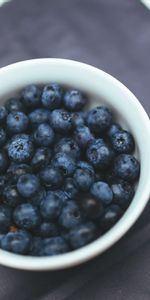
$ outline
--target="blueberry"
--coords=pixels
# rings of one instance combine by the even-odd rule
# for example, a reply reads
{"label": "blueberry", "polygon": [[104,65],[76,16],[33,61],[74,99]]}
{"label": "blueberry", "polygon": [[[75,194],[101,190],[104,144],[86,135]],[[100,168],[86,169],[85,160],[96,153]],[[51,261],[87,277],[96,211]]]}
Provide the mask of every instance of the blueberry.
{"label": "blueberry", "polygon": [[6,140],[6,131],[2,128],[0,128],[0,147],[1,147],[5,144]]}
{"label": "blueberry", "polygon": [[140,165],[138,161],[133,155],[127,154],[121,154],[117,157],[116,158],[114,164],[114,169],[116,176],[120,177],[122,179],[129,181],[134,181],[138,178],[140,171]]}
{"label": "blueberry", "polygon": [[7,206],[3,204],[0,204],[0,233],[2,233],[6,232],[9,228],[11,224],[12,220],[12,213],[11,209]]}
{"label": "blueberry", "polygon": [[54,167],[50,165],[49,165],[43,169],[42,170],[40,173],[40,178],[44,186],[48,187],[49,188],[55,189],[58,188],[62,185],[63,181],[63,175],[60,169]]}
{"label": "blueberry", "polygon": [[72,138],[61,138],[56,144],[54,148],[55,153],[60,152],[62,152],[70,155],[76,159],[79,159],[80,155],[80,151],[81,152],[79,147],[75,140]]}
{"label": "blueberry", "polygon": [[1,243],[3,238],[5,235],[0,233],[0,246],[1,248]]}
{"label": "blueberry", "polygon": [[62,88],[56,83],[52,83],[50,84],[45,86],[42,93],[42,98],[41,98],[43,106],[51,110],[58,108],[61,106],[63,93]]}
{"label": "blueberry", "polygon": [[76,112],[72,114],[72,120],[71,118],[72,125],[74,129],[81,126],[85,125],[85,113],[83,112]]}
{"label": "blueberry", "polygon": [[76,198],[77,194],[78,196],[78,191],[76,187],[75,186],[73,178],[69,177],[67,179],[66,177],[63,188],[64,191],[67,195],[69,199],[73,199]]}
{"label": "blueberry", "polygon": [[75,249],[82,247],[88,244],[93,241],[96,237],[97,236],[97,232],[95,224],[91,222],[89,222],[87,223],[81,224],[72,229],[69,234],[69,241],[72,248]]}
{"label": "blueberry", "polygon": [[21,201],[21,198],[15,186],[13,185],[6,185],[3,191],[3,202],[8,205],[8,206],[13,207],[17,206]]}
{"label": "blueberry", "polygon": [[97,181],[99,182],[95,182],[91,187],[90,192],[92,196],[98,200],[103,201],[101,202],[105,204],[109,204],[111,203],[113,198],[113,194],[111,189],[107,183],[102,181]]}
{"label": "blueberry", "polygon": [[95,140],[94,136],[93,135],[88,127],[84,125],[80,126],[79,128],[79,125],[76,129],[74,133],[74,137],[76,141],[81,148],[86,148],[91,142]]}
{"label": "blueberry", "polygon": [[56,190],[55,193],[60,199],[60,200],[63,204],[67,204],[65,203],[69,201],[67,200],[70,200],[70,193],[67,192],[62,190]]}
{"label": "blueberry", "polygon": [[100,224],[103,230],[106,231],[109,229],[119,220],[123,213],[122,209],[117,205],[115,204],[111,204],[110,206],[106,207],[103,215],[100,220]]}
{"label": "blueberry", "polygon": [[33,154],[34,146],[33,148],[33,143],[29,135],[25,134],[17,134],[19,135],[15,135],[11,140],[8,146],[8,155],[11,160],[16,162],[18,163],[22,163],[27,162],[32,158]]}
{"label": "blueberry", "polygon": [[87,101],[86,97],[79,91],[77,90],[69,90],[65,92],[63,100],[65,108],[70,111],[77,111],[82,110],[85,105]]}
{"label": "blueberry", "polygon": [[41,203],[44,198],[45,198],[46,194],[46,190],[43,188],[41,188],[36,194],[29,199],[29,202],[34,205],[38,207],[38,205],[39,207]]}
{"label": "blueberry", "polygon": [[104,106],[94,107],[91,111],[90,110],[87,116],[87,123],[92,132],[99,135],[105,131],[109,128],[112,122],[112,115],[110,111],[107,107]]}
{"label": "blueberry", "polygon": [[61,211],[62,207],[62,203],[60,197],[55,193],[51,192],[47,192],[46,196],[45,197],[41,203],[40,207],[40,211],[42,216],[45,220],[52,220],[58,217]]}
{"label": "blueberry", "polygon": [[70,201],[66,203],[66,204],[63,208],[59,218],[59,222],[61,226],[67,229],[69,229],[74,227],[82,222],[82,218],[80,210],[78,206],[75,201],[71,200]]}
{"label": "blueberry", "polygon": [[39,125],[43,123],[47,123],[49,119],[49,111],[47,109],[39,108],[40,109],[36,109],[29,114],[29,120],[31,124],[33,127],[37,127]]}
{"label": "blueberry", "polygon": [[37,207],[34,206],[28,203],[24,203],[19,205],[14,209],[13,216],[13,218],[14,222],[19,228],[24,229],[30,230],[36,228],[40,223],[40,215],[38,210]]}
{"label": "blueberry", "polygon": [[113,194],[113,202],[117,204],[123,208],[123,209],[127,208],[131,201],[134,195],[134,188],[127,182],[123,180],[119,180],[121,181],[117,181],[112,184],[111,187]]}
{"label": "blueberry", "polygon": [[36,171],[40,170],[49,164],[51,156],[52,156],[52,153],[50,149],[45,147],[40,147],[42,148],[37,148],[32,159],[31,164],[32,168]]}
{"label": "blueberry", "polygon": [[4,150],[3,152],[1,149],[0,154],[0,174],[3,174],[6,170],[8,166],[8,158]]}
{"label": "blueberry", "polygon": [[78,161],[77,164],[77,168],[86,169],[90,172],[94,174],[95,173],[94,169],[92,165],[85,161]]}
{"label": "blueberry", "polygon": [[69,248],[66,242],[63,238],[58,236],[59,237],[55,237],[47,238],[43,240],[43,244],[40,251],[40,256],[51,256],[60,254],[68,252]]}
{"label": "blueberry", "polygon": [[52,144],[54,141],[54,137],[55,137],[53,129],[47,124],[45,123],[41,124],[37,127],[37,128],[34,133],[34,140],[37,145],[46,147],[52,145]]}
{"label": "blueberry", "polygon": [[32,243],[30,251],[30,255],[35,256],[40,256],[40,252],[43,246],[43,239],[40,237],[33,237],[32,239]]}
{"label": "blueberry", "polygon": [[86,153],[87,160],[97,169],[99,170],[103,170],[107,169],[110,165],[114,156],[114,154],[111,148],[105,143],[103,139],[98,139],[94,141],[88,146]]}
{"label": "blueberry", "polygon": [[41,93],[41,89],[37,86],[32,84],[33,85],[30,85],[26,87],[25,88],[22,92],[22,102],[27,108],[31,108],[36,107],[40,104]]}
{"label": "blueberry", "polygon": [[7,180],[6,176],[2,175],[0,177],[0,196],[2,196],[5,185],[7,181]]}
{"label": "blueberry", "polygon": [[24,111],[24,109],[23,105],[20,100],[21,99],[15,98],[11,98],[7,100],[5,104],[5,108],[7,109],[8,113],[20,111]]}
{"label": "blueberry", "polygon": [[6,120],[7,114],[8,114],[6,109],[5,106],[0,106],[0,125],[4,126]]}
{"label": "blueberry", "polygon": [[10,133],[14,134],[21,133],[26,131],[28,126],[28,121],[29,123],[27,115],[22,112],[11,112],[13,113],[9,113],[7,117],[6,124],[7,122],[7,129]]}
{"label": "blueberry", "polygon": [[31,167],[29,165],[25,164],[20,164],[12,163],[8,169],[7,170],[7,177],[9,181],[16,183],[18,181],[19,177],[25,174],[30,173],[31,173]]}
{"label": "blueberry", "polygon": [[52,162],[53,166],[60,169],[65,177],[67,177],[73,174],[73,173],[75,169],[75,162],[73,158],[67,154],[65,153],[61,153],[62,152],[55,154],[55,155],[52,160]]}
{"label": "blueberry", "polygon": [[49,237],[58,236],[59,232],[58,233],[58,228],[56,224],[52,222],[43,222],[43,224],[42,222],[36,230],[36,234],[42,237],[43,238]]}
{"label": "blueberry", "polygon": [[134,141],[133,136],[128,131],[122,130],[121,131],[114,133],[112,137],[111,138],[111,143],[114,150],[115,151],[118,153],[130,153],[134,151],[135,144]]}
{"label": "blueberry", "polygon": [[28,254],[30,249],[31,243],[31,237],[29,233],[25,231],[21,230],[16,231],[18,232],[10,232],[6,234],[3,238],[1,242],[1,248],[7,251],[19,254]]}
{"label": "blueberry", "polygon": [[94,176],[92,171],[91,173],[88,169],[82,168],[84,169],[80,168],[77,168],[74,173],[73,178],[75,185],[76,186],[78,190],[84,191],[84,192],[89,190],[90,186],[92,185],[94,181]]}
{"label": "blueberry", "polygon": [[55,109],[57,110],[53,110],[50,115],[50,123],[54,130],[59,133],[64,134],[69,133],[72,128],[72,125],[71,120],[72,116],[71,113],[68,112],[62,109]]}
{"label": "blueberry", "polygon": [[103,211],[103,206],[101,201],[96,199],[97,198],[92,198],[91,196],[87,195],[85,197],[81,198],[80,202],[80,206],[83,214],[84,215],[88,218],[91,219],[95,219],[102,215]]}
{"label": "blueberry", "polygon": [[118,123],[112,123],[107,132],[107,134],[109,137],[110,138],[115,134],[123,129],[121,127]]}
{"label": "blueberry", "polygon": [[22,196],[26,198],[30,197],[36,194],[38,191],[40,187],[40,185],[38,177],[32,174],[26,174],[21,176],[20,176],[17,183],[17,187],[18,191],[20,194]]}

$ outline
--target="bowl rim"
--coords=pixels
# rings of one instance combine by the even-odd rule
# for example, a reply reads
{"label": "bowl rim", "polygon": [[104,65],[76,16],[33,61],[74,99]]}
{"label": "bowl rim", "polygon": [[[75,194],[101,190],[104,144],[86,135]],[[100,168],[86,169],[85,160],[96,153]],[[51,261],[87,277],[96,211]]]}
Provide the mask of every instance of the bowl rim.
{"label": "bowl rim", "polygon": [[[49,270],[58,270],[74,266],[87,261],[102,253],[109,248],[121,238],[129,229],[133,225],[144,209],[149,199],[150,193],[150,186],[147,180],[143,194],[143,198],[141,202],[139,201],[138,205],[134,209],[134,213],[129,205],[128,211],[131,213],[128,213],[128,217],[126,217],[126,212],[124,215],[116,224],[115,226],[101,237],[94,241],[90,244],[79,249],[68,253],[55,256],[51,257],[38,257],[24,256],[7,252],[8,251],[0,250],[0,263],[7,266],[19,269],[28,270],[44,271]],[[140,117],[144,125],[144,129],[150,138],[150,121],[148,116],[143,107],[138,100],[130,90],[118,80],[114,77],[107,73],[102,70],[88,64],[87,64],[73,60],[56,58],[41,58],[39,59],[33,59],[17,62],[4,67],[0,68],[0,76],[5,75],[11,71],[26,67],[32,67],[38,64],[41,65],[48,64],[68,66],[86,70],[91,73],[96,73],[100,75],[109,81],[114,85],[124,92],[131,101],[134,102],[135,107],[139,112]],[[150,148],[150,140],[147,139],[146,144],[149,150]],[[149,165],[147,177],[150,178],[150,167]]]}

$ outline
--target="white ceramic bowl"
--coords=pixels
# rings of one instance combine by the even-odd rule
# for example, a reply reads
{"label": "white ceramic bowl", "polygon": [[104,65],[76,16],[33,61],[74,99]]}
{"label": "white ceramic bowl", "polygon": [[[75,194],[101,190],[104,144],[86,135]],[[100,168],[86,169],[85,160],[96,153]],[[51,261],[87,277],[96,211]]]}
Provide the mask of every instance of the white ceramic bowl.
{"label": "white ceramic bowl", "polygon": [[150,192],[150,185],[149,181],[150,177],[150,121],[145,111],[135,96],[122,84],[117,80],[103,71],[89,65],[74,61],[62,59],[51,59],[37,59],[16,63],[0,69],[0,100],[2,104],[8,97],[16,94],[22,88],[31,83],[43,84],[56,81],[61,84],[79,89],[87,93],[91,99],[90,103],[90,107],[104,103],[110,107],[118,120],[124,127],[129,129],[133,133],[137,146],[135,154],[140,159],[141,167],[141,171],[139,181],[135,195],[131,204],[124,215],[116,225],[104,235],[88,245],[78,250],[69,253],[51,257],[35,258],[37,257],[28,257],[12,254],[0,249],[0,263],[4,265],[20,269],[35,270],[53,270],[65,268],[80,264],[102,253],[122,237],[137,219],[142,212],[149,198]]}

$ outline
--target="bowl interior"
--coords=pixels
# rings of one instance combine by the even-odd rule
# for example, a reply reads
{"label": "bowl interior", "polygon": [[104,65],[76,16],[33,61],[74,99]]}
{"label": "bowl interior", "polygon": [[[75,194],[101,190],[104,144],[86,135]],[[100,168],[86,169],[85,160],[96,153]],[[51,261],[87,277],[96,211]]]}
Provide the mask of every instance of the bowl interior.
{"label": "bowl interior", "polygon": [[123,85],[111,76],[102,71],[88,65],[68,60],[54,59],[42,59],[23,62],[11,65],[5,68],[0,69],[0,80],[1,84],[0,93],[0,103],[4,103],[7,98],[17,95],[22,88],[31,83],[41,84],[45,84],[56,81],[64,86],[79,89],[87,94],[89,99],[88,108],[103,104],[108,106],[112,111],[117,122],[121,124],[123,128],[127,129],[132,132],[136,143],[135,155],[140,160],[141,166],[141,171],[139,180],[134,198],[131,204],[121,219],[116,225],[100,238],[88,245],[82,248],[66,254],[60,255],[56,257],[36,258],[22,256],[13,254],[0,250],[0,262],[6,265],[16,267],[22,269],[37,270],[58,269],[78,264],[89,259],[102,252],[114,243],[128,230],[138,217],[147,203],[150,192],[150,187],[148,180],[150,173],[150,167],[148,163],[149,159],[150,143],[150,126],[149,119],[141,105],[132,93]]}

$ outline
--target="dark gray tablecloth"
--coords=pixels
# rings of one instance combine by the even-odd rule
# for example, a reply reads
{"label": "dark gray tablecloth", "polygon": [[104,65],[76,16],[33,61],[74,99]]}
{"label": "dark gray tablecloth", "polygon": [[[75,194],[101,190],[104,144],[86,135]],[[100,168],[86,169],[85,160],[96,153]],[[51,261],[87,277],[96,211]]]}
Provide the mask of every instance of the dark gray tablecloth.
{"label": "dark gray tablecloth", "polygon": [[[32,58],[47,57],[59,57],[79,60],[99,67],[117,77],[133,91],[143,104],[148,113],[150,112],[150,12],[137,0],[18,0],[14,0],[0,9],[0,67],[21,60]],[[107,252],[88,263],[76,268],[59,272],[35,273],[14,270],[0,266],[0,300],[10,299],[21,300],[61,300],[65,299],[78,300],[87,299],[100,300],[150,300],[150,294],[150,205],[148,205],[140,219],[125,237]]]}

